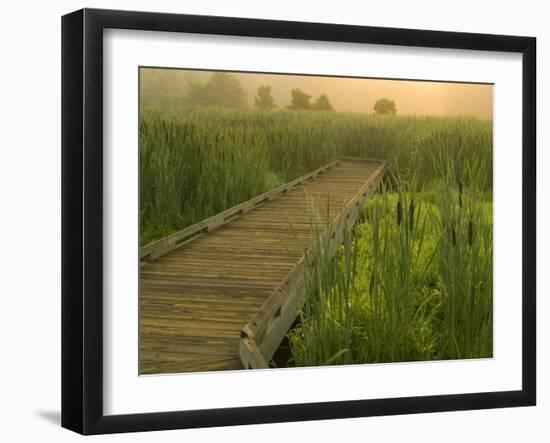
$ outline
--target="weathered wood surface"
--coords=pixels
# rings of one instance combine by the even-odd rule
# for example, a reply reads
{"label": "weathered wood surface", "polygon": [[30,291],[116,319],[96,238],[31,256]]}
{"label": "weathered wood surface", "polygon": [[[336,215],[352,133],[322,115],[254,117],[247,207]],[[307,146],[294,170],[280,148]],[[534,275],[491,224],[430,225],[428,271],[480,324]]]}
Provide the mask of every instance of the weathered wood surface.
{"label": "weathered wood surface", "polygon": [[[309,199],[313,199],[317,205],[328,205],[327,213],[331,220],[337,220],[343,215],[352,223],[357,215],[359,206],[373,189],[383,172],[384,163],[379,161],[345,158],[324,169],[312,179],[302,180],[249,209],[212,231],[168,252],[164,250],[157,259],[142,263],[140,275],[140,374],[172,373],[240,369],[247,367],[265,367],[294,317],[301,302],[300,266],[303,266],[303,247],[310,245],[313,237],[311,219],[307,208]],[[333,237],[335,244],[340,240],[336,230]]]}
{"label": "weathered wood surface", "polygon": [[315,178],[338,164],[338,159],[313,171],[279,186],[272,190],[257,196],[240,204],[230,208],[191,226],[149,244],[140,249],[140,257],[142,261],[146,261],[153,260],[187,243],[232,221],[236,218],[245,213],[268,201],[275,199],[281,194],[287,192],[298,185],[303,184]]}

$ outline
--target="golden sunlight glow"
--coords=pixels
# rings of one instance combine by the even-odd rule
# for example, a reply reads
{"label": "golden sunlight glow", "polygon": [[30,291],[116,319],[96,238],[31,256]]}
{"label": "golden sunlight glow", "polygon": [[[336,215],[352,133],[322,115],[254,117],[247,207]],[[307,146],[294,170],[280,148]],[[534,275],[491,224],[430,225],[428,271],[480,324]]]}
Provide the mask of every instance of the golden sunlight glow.
{"label": "golden sunlight glow", "polygon": [[[262,85],[271,86],[277,108],[283,108],[290,103],[290,89],[298,88],[315,98],[323,93],[327,94],[336,111],[372,113],[375,100],[385,97],[395,101],[398,115],[473,115],[485,119],[493,119],[493,85],[483,84],[451,83],[444,82],[342,78],[314,76],[302,76],[278,74],[257,74],[233,73],[247,92],[248,105],[253,106],[256,89]],[[140,84],[142,103],[158,102],[164,98],[172,102],[184,97],[191,81],[207,81],[213,72],[170,69],[142,68]]]}

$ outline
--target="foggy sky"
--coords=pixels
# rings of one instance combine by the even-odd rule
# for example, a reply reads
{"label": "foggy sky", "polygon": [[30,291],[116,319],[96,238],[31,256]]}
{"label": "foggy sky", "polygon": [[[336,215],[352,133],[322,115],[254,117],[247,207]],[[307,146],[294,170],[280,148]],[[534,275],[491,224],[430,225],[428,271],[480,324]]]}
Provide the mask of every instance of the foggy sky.
{"label": "foggy sky", "polygon": [[[290,103],[290,89],[298,88],[313,96],[312,100],[322,93],[327,94],[336,111],[343,111],[371,113],[376,100],[385,96],[395,101],[398,115],[472,115],[491,120],[493,111],[493,85],[412,81],[340,78],[308,76],[232,73],[241,83],[246,90],[249,105],[253,106],[256,89],[262,85],[272,86],[272,93],[277,107],[283,108]],[[164,100],[174,100],[185,95],[190,80],[207,81],[212,72],[168,69],[141,69],[140,75],[140,86],[142,103],[152,103]]]}

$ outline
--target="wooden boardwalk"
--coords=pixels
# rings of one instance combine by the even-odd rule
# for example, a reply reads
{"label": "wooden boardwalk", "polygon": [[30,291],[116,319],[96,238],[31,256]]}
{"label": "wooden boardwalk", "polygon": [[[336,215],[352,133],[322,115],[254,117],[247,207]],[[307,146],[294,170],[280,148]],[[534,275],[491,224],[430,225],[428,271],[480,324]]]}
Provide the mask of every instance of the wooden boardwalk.
{"label": "wooden boardwalk", "polygon": [[[351,223],[355,221],[359,207],[373,190],[383,173],[384,165],[382,161],[344,158],[276,190],[199,224],[172,238],[142,249],[142,262],[140,276],[140,374],[151,374],[240,369],[244,367],[265,367],[295,317],[303,301],[300,276],[303,272],[303,244],[310,245],[313,234],[310,215],[307,208],[310,197],[328,207],[331,219],[347,218]],[[338,242],[337,232],[331,232],[334,242]]]}

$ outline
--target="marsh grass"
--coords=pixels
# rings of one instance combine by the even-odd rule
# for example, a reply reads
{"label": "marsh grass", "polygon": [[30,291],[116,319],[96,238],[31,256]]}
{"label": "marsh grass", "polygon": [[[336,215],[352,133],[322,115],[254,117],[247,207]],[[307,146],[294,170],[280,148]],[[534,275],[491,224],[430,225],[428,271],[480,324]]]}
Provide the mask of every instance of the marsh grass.
{"label": "marsh grass", "polygon": [[408,117],[296,111],[259,111],[174,107],[168,110],[145,109],[140,116],[140,241],[142,245],[193,224],[330,162],[339,155],[387,159],[388,172],[377,193],[362,210],[359,223],[344,228],[343,241],[334,254],[329,240],[322,235],[320,220],[328,220],[330,202],[309,207],[316,247],[306,250],[306,301],[296,328],[289,332],[293,365],[302,366],[491,357],[493,336],[492,297],[492,122],[469,117]]}
{"label": "marsh grass", "polygon": [[[351,304],[355,289],[354,284],[356,275],[358,251],[356,242],[351,241],[352,232],[346,224],[346,219],[330,220],[330,199],[325,203],[308,199],[308,210],[311,229],[314,234],[312,245],[304,246],[305,268],[304,282],[306,295],[306,302],[300,314],[300,340],[296,340],[292,332],[290,336],[294,362],[300,366],[303,362],[315,361],[323,365],[353,363],[352,353],[354,340],[355,320]],[[336,251],[330,235],[339,222],[344,223],[342,246]],[[335,251],[342,259],[337,266],[333,258]]]}
{"label": "marsh grass", "polygon": [[442,341],[445,345],[444,353],[450,358],[472,358],[492,355],[493,324],[492,319],[493,309],[492,286],[493,262],[492,205],[484,204],[485,190],[484,183],[485,172],[483,166],[475,160],[462,170],[462,177],[458,174],[451,159],[440,158],[434,161],[434,166],[444,178],[444,184],[436,208],[437,214],[433,216],[439,235],[437,261],[442,289],[445,297],[445,312],[442,330]]}
{"label": "marsh grass", "polygon": [[[419,191],[419,186],[413,176],[409,182],[401,181],[398,189],[390,189],[384,184],[363,210],[362,219],[355,228],[345,227],[343,241],[333,260],[322,235],[318,233],[314,249],[308,252],[308,266],[306,270],[306,303],[300,315],[299,325],[289,333],[294,366],[311,366],[333,364],[371,363],[492,357],[492,237],[491,204],[484,201],[484,169],[478,164],[465,162],[458,179],[456,164],[446,156],[434,159],[434,168],[441,176],[437,193]],[[393,182],[403,180],[394,176]]]}
{"label": "marsh grass", "polygon": [[140,241],[142,245],[190,225],[328,163],[339,155],[361,156],[388,160],[392,177],[414,170],[417,183],[421,186],[431,182],[434,176],[432,158],[434,153],[443,150],[456,159],[476,158],[487,165],[487,181],[492,177],[492,122],[469,117],[388,117],[364,114],[298,111],[259,111],[213,108],[193,108],[177,106],[167,109],[143,108],[140,117]]}

